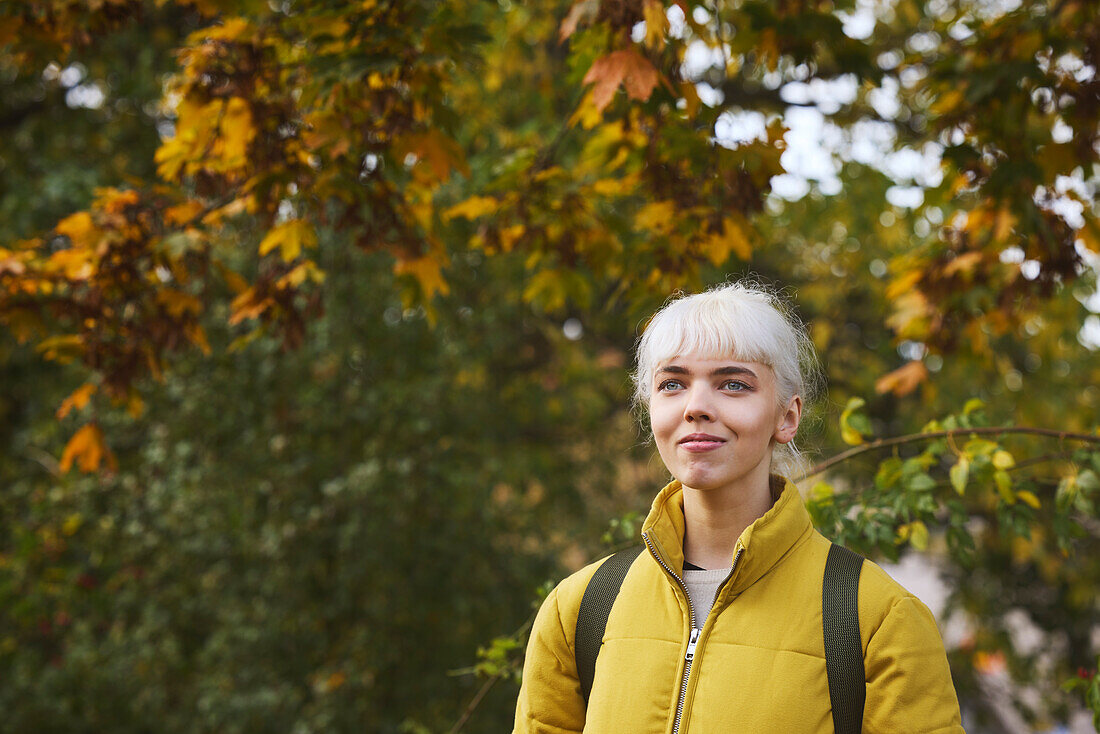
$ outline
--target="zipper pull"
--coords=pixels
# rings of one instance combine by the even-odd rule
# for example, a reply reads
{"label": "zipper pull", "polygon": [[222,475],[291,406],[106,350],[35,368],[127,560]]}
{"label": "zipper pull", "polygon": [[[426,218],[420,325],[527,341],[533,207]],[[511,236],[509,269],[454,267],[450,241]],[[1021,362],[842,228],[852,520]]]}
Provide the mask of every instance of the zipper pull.
{"label": "zipper pull", "polygon": [[690,635],[686,655],[686,661],[691,662],[694,656],[697,643],[701,630],[697,628],[693,628]]}

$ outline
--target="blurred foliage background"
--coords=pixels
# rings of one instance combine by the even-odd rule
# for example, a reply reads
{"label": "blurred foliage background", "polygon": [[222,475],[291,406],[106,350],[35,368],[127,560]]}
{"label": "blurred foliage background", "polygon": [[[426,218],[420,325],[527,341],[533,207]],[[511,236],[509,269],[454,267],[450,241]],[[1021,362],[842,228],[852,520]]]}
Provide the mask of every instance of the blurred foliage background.
{"label": "blurred foliage background", "polygon": [[0,5],[0,559],[0,731],[497,732],[509,729],[526,626],[541,587],[633,537],[639,516],[668,477],[628,407],[631,348],[645,318],[671,294],[751,273],[791,295],[819,350],[828,387],[802,439],[827,466],[802,482],[816,522],[826,534],[883,560],[917,552],[946,582],[951,664],[970,731],[1051,731],[1100,717],[1098,677],[1100,296],[1096,296],[1100,9],[1085,0],[585,0],[562,2],[27,0]]}

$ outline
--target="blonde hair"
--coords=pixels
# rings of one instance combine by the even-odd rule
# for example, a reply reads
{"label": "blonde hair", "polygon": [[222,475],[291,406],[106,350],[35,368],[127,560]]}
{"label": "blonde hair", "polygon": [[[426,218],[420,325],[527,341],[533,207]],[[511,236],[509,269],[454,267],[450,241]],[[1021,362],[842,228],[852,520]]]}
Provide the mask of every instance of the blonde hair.
{"label": "blonde hair", "polygon": [[[816,397],[819,370],[815,350],[803,324],[780,295],[755,282],[743,280],[716,286],[702,293],[675,296],[653,315],[637,343],[637,368],[633,374],[635,407],[642,418],[646,415],[656,369],[679,355],[695,354],[705,358],[727,358],[764,364],[771,368],[776,378],[778,404],[784,407],[795,394],[801,397],[805,412]],[[777,445],[773,451],[773,465],[778,472],[790,476],[805,464],[801,453],[793,441]]]}

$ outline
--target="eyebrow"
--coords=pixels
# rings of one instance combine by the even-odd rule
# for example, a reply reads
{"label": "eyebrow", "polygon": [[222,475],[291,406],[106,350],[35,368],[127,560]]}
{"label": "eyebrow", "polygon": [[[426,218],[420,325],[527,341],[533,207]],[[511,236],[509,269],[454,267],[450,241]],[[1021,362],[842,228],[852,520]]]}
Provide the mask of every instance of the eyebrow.
{"label": "eyebrow", "polygon": [[[711,372],[711,376],[734,375],[742,375],[757,378],[757,374],[748,368],[734,365],[728,365],[716,369]],[[656,374],[666,373],[686,375],[691,374],[690,370],[684,367],[676,365],[668,365],[657,370]]]}

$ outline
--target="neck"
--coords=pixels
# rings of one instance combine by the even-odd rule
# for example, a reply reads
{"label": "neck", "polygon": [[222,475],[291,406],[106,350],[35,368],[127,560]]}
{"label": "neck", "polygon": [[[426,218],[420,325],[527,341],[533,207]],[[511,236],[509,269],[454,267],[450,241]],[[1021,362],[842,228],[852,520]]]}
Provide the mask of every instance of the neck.
{"label": "neck", "polygon": [[684,559],[705,569],[725,568],[730,566],[738,540],[745,529],[769,510],[773,504],[768,476],[764,474],[762,481],[758,479],[747,486],[707,490],[699,490],[683,487],[685,525],[684,548]]}

